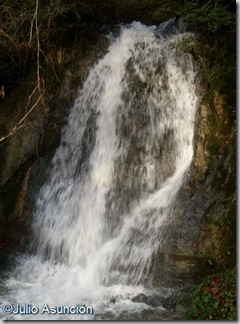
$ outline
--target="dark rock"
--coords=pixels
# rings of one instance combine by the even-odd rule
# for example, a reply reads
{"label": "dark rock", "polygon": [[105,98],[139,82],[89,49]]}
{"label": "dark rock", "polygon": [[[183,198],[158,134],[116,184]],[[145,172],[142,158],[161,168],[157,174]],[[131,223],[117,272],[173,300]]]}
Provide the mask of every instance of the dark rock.
{"label": "dark rock", "polygon": [[115,303],[116,302],[116,298],[114,296],[112,297],[111,297],[110,301],[111,303]]}
{"label": "dark rock", "polygon": [[164,289],[160,289],[158,293],[156,294],[149,295],[141,294],[138,295],[133,298],[132,299],[133,302],[137,302],[144,303],[155,308],[159,306],[161,306],[166,309],[169,310],[169,309],[173,309],[176,304],[176,301],[178,297],[179,293],[179,291],[175,290]]}
{"label": "dark rock", "polygon": [[138,302],[142,303],[149,304],[149,302],[150,302],[148,297],[147,296],[143,294],[140,294],[132,298],[133,303],[134,302]]}

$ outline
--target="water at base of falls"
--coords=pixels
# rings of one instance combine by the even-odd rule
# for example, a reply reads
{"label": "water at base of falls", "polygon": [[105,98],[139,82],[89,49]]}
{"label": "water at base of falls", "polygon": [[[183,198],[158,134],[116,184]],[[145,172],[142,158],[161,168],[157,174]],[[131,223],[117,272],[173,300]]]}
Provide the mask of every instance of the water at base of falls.
{"label": "water at base of falls", "polygon": [[195,89],[195,73],[191,55],[179,53],[179,41],[188,34],[178,32],[164,34],[164,29],[169,28],[169,23],[158,27],[148,27],[135,22],[129,26],[123,27],[120,36],[113,40],[108,53],[91,70],[71,111],[67,126],[63,129],[61,144],[53,157],[51,176],[39,194],[32,223],[33,239],[36,255],[26,255],[20,257],[15,268],[4,283],[6,292],[0,303],[7,304],[31,304],[41,309],[44,304],[51,306],[72,306],[84,304],[93,308],[95,314],[59,314],[39,313],[34,315],[24,314],[3,315],[9,319],[139,319],[140,314],[148,312],[155,314],[152,319],[168,317],[162,303],[155,305],[133,297],[142,295],[146,297],[155,295],[159,298],[174,293],[171,289],[151,289],[151,267],[152,257],[159,249],[164,242],[166,226],[174,216],[172,207],[191,163],[193,155],[194,122],[197,100]]}

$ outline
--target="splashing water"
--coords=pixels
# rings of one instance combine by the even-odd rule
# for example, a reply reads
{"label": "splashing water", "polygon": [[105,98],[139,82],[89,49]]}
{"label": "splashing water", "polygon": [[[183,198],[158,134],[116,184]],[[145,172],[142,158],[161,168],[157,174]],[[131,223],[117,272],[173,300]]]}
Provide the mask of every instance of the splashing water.
{"label": "splashing water", "polygon": [[[9,291],[5,298],[8,302],[29,303],[40,306],[45,303],[52,305],[72,305],[84,303],[94,307],[95,319],[103,313],[114,313],[117,317],[123,309],[136,312],[150,306],[139,303],[132,303],[130,299],[140,293],[147,293],[147,289],[143,287],[143,280],[149,273],[153,253],[159,249],[164,239],[164,229],[172,217],[171,207],[182,184],[193,157],[193,145],[194,123],[197,100],[195,89],[195,70],[190,55],[178,53],[177,44],[187,33],[178,33],[164,37],[155,33],[156,27],[147,27],[139,23],[135,23],[123,28],[120,36],[113,41],[106,56],[98,62],[90,72],[71,111],[67,125],[63,131],[61,143],[53,158],[51,176],[40,192],[33,221],[34,245],[37,249],[37,255],[21,257],[19,264],[6,283]],[[44,319],[48,317],[39,314],[34,316],[26,315],[9,316],[8,319]],[[79,319],[79,315],[59,315],[60,319]],[[50,315],[48,319],[56,319],[56,316]],[[115,303],[109,303],[113,295]],[[84,319],[93,319],[88,314]]]}

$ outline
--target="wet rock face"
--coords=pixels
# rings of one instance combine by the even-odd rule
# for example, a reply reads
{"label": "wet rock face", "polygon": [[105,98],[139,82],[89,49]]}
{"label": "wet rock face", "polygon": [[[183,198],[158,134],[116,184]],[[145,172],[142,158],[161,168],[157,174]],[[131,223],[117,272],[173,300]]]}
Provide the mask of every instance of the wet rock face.
{"label": "wet rock face", "polygon": [[[39,104],[29,116],[24,127],[6,141],[0,144],[0,221],[3,232],[10,234],[16,230],[11,229],[10,224],[19,223],[23,225],[16,227],[22,228],[24,233],[24,225],[28,219],[33,205],[32,194],[30,191],[32,181],[36,178],[36,174],[42,173],[42,166],[46,175],[48,168],[40,161],[46,157],[51,157],[52,153],[59,144],[61,136],[61,129],[65,123],[68,112],[78,93],[78,89],[85,78],[89,70],[101,55],[107,51],[109,41],[106,37],[96,32],[82,32],[80,35],[73,48],[58,49],[55,53],[50,53],[50,60],[54,63],[55,69],[54,73],[50,68],[48,74],[44,76],[44,80],[46,88],[45,97],[46,108]],[[34,89],[35,75],[35,71],[32,70],[21,85],[20,85],[8,96],[1,100],[0,117],[0,137],[8,134],[15,126],[25,113],[29,97]],[[36,92],[31,98],[28,109],[37,101],[38,97]],[[44,180],[38,180],[43,184]],[[31,203],[28,206],[29,198]]]}
{"label": "wet rock face", "polygon": [[[174,129],[165,127],[166,128],[162,136],[158,136],[154,135],[155,130],[158,126],[156,121],[159,121],[159,117],[164,119],[166,113],[163,108],[162,115],[149,100],[155,94],[157,81],[156,75],[162,75],[165,83],[168,75],[164,63],[159,60],[156,70],[148,72],[146,79],[142,80],[135,70],[133,57],[127,63],[126,82],[128,86],[123,93],[122,98],[124,102],[124,111],[118,116],[117,125],[117,132],[120,138],[120,148],[125,147],[125,152],[122,158],[116,161],[113,188],[110,195],[108,203],[110,212],[111,212],[111,202],[115,203],[114,214],[124,215],[125,211],[130,211],[134,204],[160,188],[166,179],[174,174],[175,168],[175,162],[172,153],[176,147]],[[163,89],[157,89],[160,93]],[[147,164],[151,166],[147,168]],[[148,106],[152,107],[147,109]]]}
{"label": "wet rock face", "polygon": [[[163,319],[182,320],[185,313],[186,313],[187,309],[191,303],[191,292],[189,288],[181,289],[173,289],[161,288],[157,290],[155,294],[150,295],[140,294],[132,298],[132,301],[138,303],[144,303],[152,307],[153,309],[148,311],[150,314],[156,312],[157,309],[162,310],[162,316],[156,317],[155,319]],[[152,319],[148,317],[147,320]]]}
{"label": "wet rock face", "polygon": [[236,203],[236,187],[235,183],[236,175],[236,152],[234,134],[234,127],[229,117],[229,108],[225,101],[225,97],[215,92],[213,96],[213,105],[205,104],[200,104],[200,118],[197,130],[196,143],[196,152],[193,164],[190,182],[191,188],[188,194],[190,198],[189,204],[195,212],[193,214],[195,219],[199,219],[197,228],[194,252],[196,256],[204,257],[211,263],[219,266],[226,267],[228,258],[228,266],[235,264],[235,242],[236,237],[235,233],[236,213],[235,209]]}
{"label": "wet rock face", "polygon": [[173,308],[176,306],[176,302],[179,295],[179,291],[166,289],[161,289],[163,290],[159,290],[157,294],[150,295],[148,296],[144,294],[140,294],[132,298],[132,301],[135,302],[140,303],[144,303],[155,308],[159,306],[161,306],[166,309],[168,310]]}
{"label": "wet rock face", "polygon": [[[177,283],[182,284],[188,276],[188,281],[193,281],[207,273],[211,273],[217,267],[225,267],[234,266],[236,259],[236,218],[236,191],[235,182],[236,177],[235,162],[236,156],[235,143],[225,111],[227,107],[223,98],[215,92],[212,107],[207,103],[200,103],[196,122],[195,145],[195,155],[188,178],[179,194],[173,210],[174,218],[169,227],[168,245],[161,250],[157,260],[154,272],[154,284],[165,284],[170,278]],[[167,270],[168,275],[163,276],[162,266]],[[161,253],[165,254],[165,258],[161,257]]]}
{"label": "wet rock face", "polygon": [[207,170],[208,166],[209,158],[210,154],[207,148],[207,142],[210,135],[209,129],[208,127],[209,107],[203,104],[201,104],[199,108],[200,112],[199,111],[199,116],[198,118],[200,119],[196,137],[197,141],[196,140],[195,151],[195,157],[193,163],[195,169],[199,171],[195,174],[195,179],[199,181],[204,179],[204,175]]}

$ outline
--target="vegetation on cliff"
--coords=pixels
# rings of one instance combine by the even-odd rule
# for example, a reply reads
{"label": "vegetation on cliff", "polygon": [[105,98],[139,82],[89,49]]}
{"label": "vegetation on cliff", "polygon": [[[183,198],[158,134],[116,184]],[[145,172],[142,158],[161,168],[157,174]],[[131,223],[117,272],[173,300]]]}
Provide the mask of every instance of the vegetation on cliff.
{"label": "vegetation on cliff", "polygon": [[[1,46],[0,61],[0,84],[5,84],[14,69],[26,69],[26,64],[30,59],[36,60],[37,52],[40,48],[40,57],[46,60],[47,53],[57,47],[65,46],[70,42],[74,41],[78,31],[83,28],[91,28],[99,24],[114,24],[124,22],[130,22],[134,20],[139,20],[148,24],[155,24],[175,16],[182,17],[189,28],[197,32],[200,36],[209,70],[208,75],[210,84],[213,88],[228,89],[234,90],[234,74],[235,50],[236,6],[235,1],[213,0],[184,0],[180,1],[138,0],[97,0],[74,0],[70,2],[65,0],[36,1],[26,0],[22,1],[2,0],[0,4],[1,15],[0,22],[0,42]],[[227,60],[229,64],[224,64]],[[230,86],[228,80],[231,79]]]}
{"label": "vegetation on cliff", "polygon": [[83,29],[96,28],[105,24],[109,25],[124,22],[130,22],[134,20],[139,20],[148,24],[155,24],[175,16],[182,17],[185,23],[190,30],[196,31],[199,36],[199,44],[196,55],[202,60],[205,80],[211,91],[216,90],[228,94],[229,101],[234,105],[236,84],[235,79],[235,65],[236,57],[235,53],[236,15],[236,1],[210,0],[201,1],[197,0],[168,1],[150,0],[126,0],[122,1],[114,0],[80,0],[74,0],[70,2],[65,0],[36,1],[26,0],[22,1],[2,0],[0,4],[1,15],[0,20],[0,77],[1,97],[6,96],[9,92],[25,75],[30,63],[37,65],[36,76],[36,83],[40,97],[46,88],[42,78],[44,71],[44,61],[54,70],[54,62],[49,54],[55,50],[73,43],[79,32]]}
{"label": "vegetation on cliff", "polygon": [[[10,135],[14,134],[18,128],[23,126],[26,118],[32,111],[37,104],[41,104],[48,111],[44,99],[44,94],[46,87],[44,75],[46,69],[52,69],[56,77],[60,81],[56,71],[54,58],[58,49],[73,44],[79,32],[84,29],[102,28],[104,24],[109,25],[124,22],[130,22],[134,20],[139,20],[148,24],[156,24],[172,17],[182,17],[187,27],[198,34],[198,43],[193,51],[203,70],[204,82],[209,89],[208,93],[211,98],[215,90],[226,95],[230,113],[235,116],[235,102],[236,88],[235,73],[236,51],[235,47],[236,21],[236,6],[235,1],[207,0],[160,1],[156,0],[145,1],[135,0],[126,0],[122,1],[114,0],[100,0],[96,1],[90,0],[75,0],[70,2],[65,0],[36,1],[26,0],[22,1],[2,0],[0,4],[1,15],[0,24],[0,97],[4,98],[25,76],[29,66],[36,65],[36,76],[34,94],[38,94],[38,99],[26,109],[27,111]],[[4,139],[3,133],[0,138]]]}
{"label": "vegetation on cliff", "polygon": [[193,296],[191,307],[187,314],[186,313],[185,319],[190,320],[236,320],[236,268],[225,271],[209,276],[205,278],[196,286],[194,291]]}

